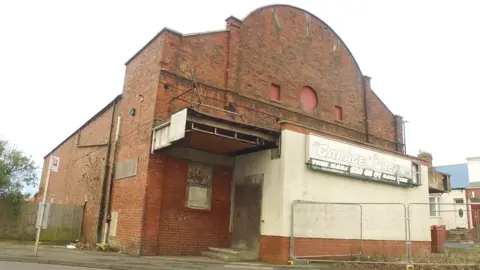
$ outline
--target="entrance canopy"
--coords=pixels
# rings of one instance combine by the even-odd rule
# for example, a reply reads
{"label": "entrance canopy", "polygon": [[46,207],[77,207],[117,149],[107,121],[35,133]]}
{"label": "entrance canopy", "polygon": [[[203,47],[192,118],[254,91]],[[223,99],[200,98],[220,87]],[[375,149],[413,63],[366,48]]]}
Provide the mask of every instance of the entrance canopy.
{"label": "entrance canopy", "polygon": [[156,124],[153,130],[152,153],[163,148],[175,146],[200,150],[208,152],[226,155],[237,155],[277,147],[280,132],[253,126],[212,116],[194,111],[190,109],[184,109],[172,115],[168,121],[160,122]]}

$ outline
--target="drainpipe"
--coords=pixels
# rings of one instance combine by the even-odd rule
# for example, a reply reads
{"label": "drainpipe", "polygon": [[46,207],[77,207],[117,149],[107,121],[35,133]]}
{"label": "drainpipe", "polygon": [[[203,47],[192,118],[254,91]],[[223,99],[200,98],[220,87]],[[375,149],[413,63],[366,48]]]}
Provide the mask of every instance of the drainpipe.
{"label": "drainpipe", "polygon": [[407,121],[402,119],[402,126],[403,136],[404,152],[404,153],[408,152],[406,150],[407,145],[406,147],[406,133],[405,128],[406,130],[406,126],[405,124],[409,122]]}
{"label": "drainpipe", "polygon": [[117,121],[117,125],[115,139],[112,167],[112,171],[110,175],[110,185],[107,203],[107,215],[104,234],[103,243],[108,243],[108,236],[110,227],[111,217],[111,205],[113,189],[115,174],[116,163],[118,150],[119,140],[120,125],[121,121],[121,116],[118,116]]}
{"label": "drainpipe", "polygon": [[111,145],[111,137],[113,128],[116,103],[117,99],[115,99],[112,103],[112,107],[113,107],[112,111],[111,122],[110,126],[107,146],[106,155],[104,166],[103,182],[102,187],[102,191],[101,195],[99,212],[97,226],[96,239],[96,243],[99,243],[100,237],[101,239],[101,234],[103,219],[105,215],[105,203],[106,185],[108,177],[109,169],[109,165]]}

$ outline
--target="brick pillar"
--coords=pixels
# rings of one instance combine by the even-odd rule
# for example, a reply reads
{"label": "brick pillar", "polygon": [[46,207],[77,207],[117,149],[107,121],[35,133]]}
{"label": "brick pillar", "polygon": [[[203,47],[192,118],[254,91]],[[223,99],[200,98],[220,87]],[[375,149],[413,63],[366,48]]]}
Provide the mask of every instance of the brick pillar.
{"label": "brick pillar", "polygon": [[428,162],[429,167],[430,166],[432,166],[433,161],[433,157],[431,153],[426,152],[422,151],[421,150],[417,156],[418,158],[427,162]]}
{"label": "brick pillar", "polygon": [[[229,90],[229,91],[225,93],[225,110],[232,111],[236,112],[235,99],[235,91],[238,91],[239,86],[236,74],[237,74],[238,62],[238,52],[240,41],[240,30],[242,21],[237,18],[231,16],[226,19],[226,28],[229,32],[228,45],[227,43],[228,53],[228,60],[226,65],[225,76],[225,88]],[[230,114],[231,117],[235,118],[233,114]]]}
{"label": "brick pillar", "polygon": [[160,217],[162,202],[164,176],[165,158],[157,154],[151,154],[148,166],[145,200],[145,207],[143,220],[142,243],[142,255],[157,255],[158,251],[158,245]]}
{"label": "brick pillar", "polygon": [[444,225],[440,225],[440,226],[435,225],[431,227],[431,249],[432,253],[443,253],[444,251],[445,235],[445,231],[446,229]]}

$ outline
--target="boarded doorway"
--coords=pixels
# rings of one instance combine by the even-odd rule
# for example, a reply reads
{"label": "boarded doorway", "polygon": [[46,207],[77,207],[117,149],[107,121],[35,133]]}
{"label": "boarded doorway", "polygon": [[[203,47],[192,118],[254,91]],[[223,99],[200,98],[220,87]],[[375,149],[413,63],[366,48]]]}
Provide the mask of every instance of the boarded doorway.
{"label": "boarded doorway", "polygon": [[243,183],[237,183],[235,186],[233,219],[232,244],[232,248],[256,250],[259,250],[260,230],[261,209],[262,195],[263,174],[258,175],[254,175],[248,176],[243,179]]}

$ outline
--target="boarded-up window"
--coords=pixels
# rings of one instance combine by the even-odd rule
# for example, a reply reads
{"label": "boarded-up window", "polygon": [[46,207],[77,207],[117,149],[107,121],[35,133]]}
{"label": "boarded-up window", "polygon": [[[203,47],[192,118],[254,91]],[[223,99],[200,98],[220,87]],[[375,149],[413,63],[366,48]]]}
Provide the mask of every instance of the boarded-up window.
{"label": "boarded-up window", "polygon": [[420,170],[420,165],[417,163],[412,162],[412,180],[413,184],[421,184],[421,180],[420,175],[421,177]]}
{"label": "boarded-up window", "polygon": [[343,114],[342,107],[338,106],[335,106],[335,110],[334,115],[336,121],[343,121]]}
{"label": "boarded-up window", "polygon": [[430,209],[430,215],[431,217],[435,217],[439,216],[440,211],[439,206],[439,197],[433,196],[431,197],[429,197]]}
{"label": "boarded-up window", "polygon": [[272,83],[271,86],[271,100],[278,101],[280,100],[280,86]]}
{"label": "boarded-up window", "polygon": [[134,157],[136,158],[129,159],[122,162],[117,163],[115,173],[115,177],[116,179],[120,179],[129,177],[136,176],[137,170],[138,157]]}
{"label": "boarded-up window", "polygon": [[212,166],[207,165],[199,163],[195,163],[191,162],[189,164],[187,184],[186,197],[186,207],[194,209],[211,209],[211,192],[212,186],[213,170]]}

